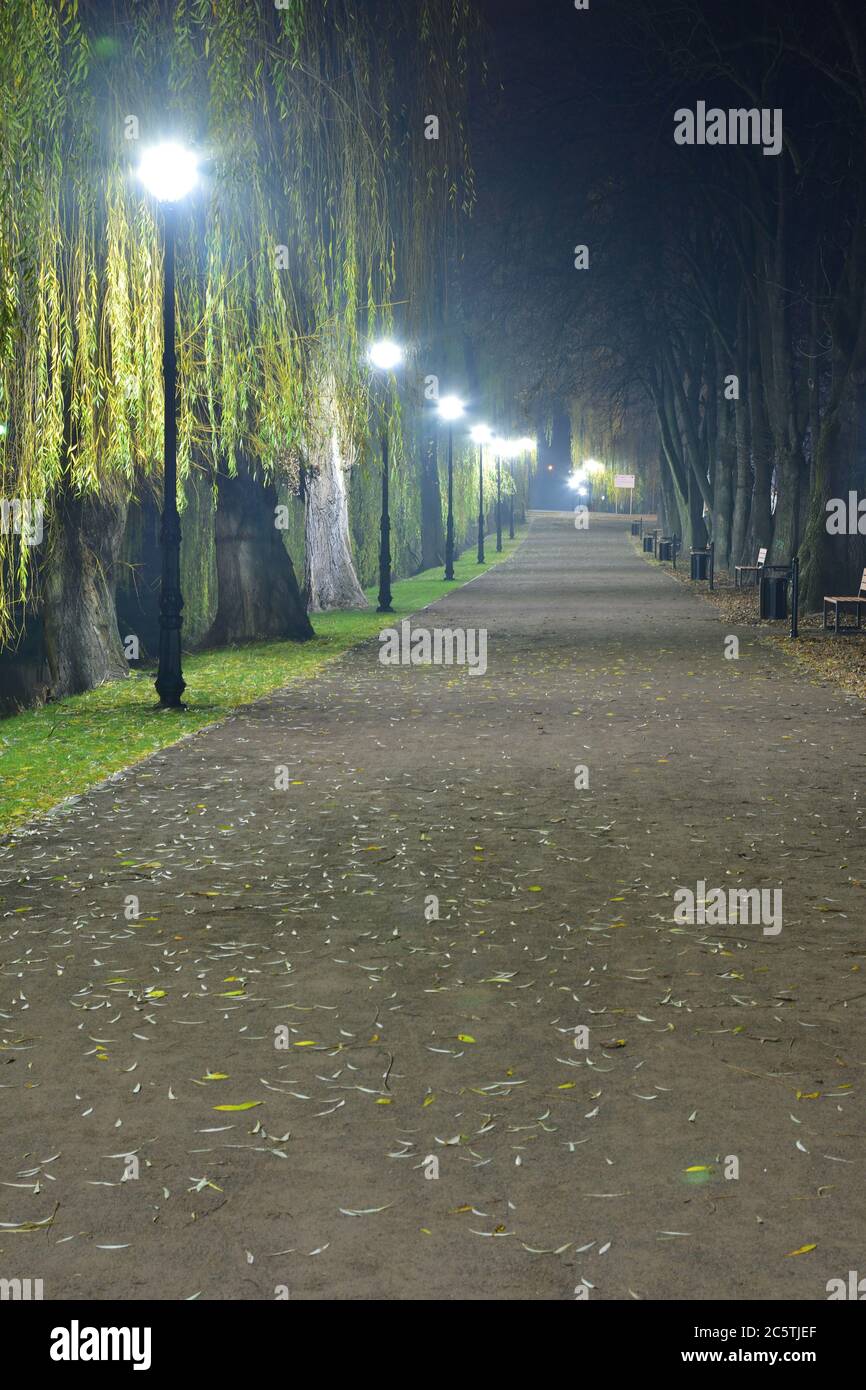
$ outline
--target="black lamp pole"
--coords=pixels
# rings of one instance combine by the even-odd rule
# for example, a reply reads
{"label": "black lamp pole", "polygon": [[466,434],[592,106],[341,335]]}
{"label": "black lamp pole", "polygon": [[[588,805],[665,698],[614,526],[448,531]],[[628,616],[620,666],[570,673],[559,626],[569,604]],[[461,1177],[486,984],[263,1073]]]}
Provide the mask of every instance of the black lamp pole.
{"label": "black lamp pole", "polygon": [[485,561],[484,540],[484,495],[483,472],[483,443],[479,443],[479,500],[478,523],[477,563],[482,565]]}
{"label": "black lamp pole", "polygon": [[496,544],[497,553],[502,551],[501,491],[501,460],[497,454],[496,469],[497,496],[496,511],[496,531],[497,535]]}
{"label": "black lamp pole", "polygon": [[175,275],[176,207],[167,203],[164,208],[163,372],[164,380],[164,487],[160,538],[162,563],[159,614],[160,629],[158,674],[155,682],[160,708],[184,709],[181,697],[185,689],[181,665],[181,634],[183,602],[180,577],[180,555],[181,533],[177,502],[177,374],[175,328]]}
{"label": "black lamp pole", "polygon": [[445,564],[444,581],[454,581],[454,528],[453,505],[453,426],[449,423],[448,440],[448,483]]}
{"label": "black lamp pole", "polygon": [[511,484],[509,512],[509,538],[513,540],[515,538],[514,519],[514,506],[515,480],[514,463],[512,459],[510,463],[510,470]]}
{"label": "black lamp pole", "polygon": [[390,535],[389,494],[389,461],[387,428],[383,417],[381,429],[382,485],[382,503],[380,531],[379,580],[378,607],[376,612],[383,613],[392,612]]}

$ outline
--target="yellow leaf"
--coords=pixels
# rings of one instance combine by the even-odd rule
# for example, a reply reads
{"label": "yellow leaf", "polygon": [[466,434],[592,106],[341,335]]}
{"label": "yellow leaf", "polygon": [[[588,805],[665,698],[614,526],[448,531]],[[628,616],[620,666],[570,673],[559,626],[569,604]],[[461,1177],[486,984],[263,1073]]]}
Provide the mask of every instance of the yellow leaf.
{"label": "yellow leaf", "polygon": [[817,1248],[817,1243],[805,1245],[796,1250],[789,1252],[786,1257],[798,1256],[813,1251]]}
{"label": "yellow leaf", "polygon": [[225,1104],[213,1106],[213,1109],[219,1111],[236,1112],[245,1111],[263,1104],[265,1102],[259,1101],[252,1101],[236,1104]]}
{"label": "yellow leaf", "polygon": [[465,1043],[475,1043],[475,1038],[470,1035],[464,1034],[458,1035],[458,1040]]}

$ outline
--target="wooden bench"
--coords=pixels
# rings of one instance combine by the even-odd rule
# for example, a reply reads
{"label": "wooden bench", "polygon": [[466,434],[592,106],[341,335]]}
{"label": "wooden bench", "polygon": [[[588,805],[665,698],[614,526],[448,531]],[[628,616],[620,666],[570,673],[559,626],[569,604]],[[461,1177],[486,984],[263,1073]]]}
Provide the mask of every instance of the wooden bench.
{"label": "wooden bench", "polygon": [[742,576],[747,575],[753,576],[751,583],[756,584],[761,570],[764,566],[768,552],[768,548],[760,548],[758,554],[756,566],[739,566],[735,567],[735,587],[743,587]]}
{"label": "wooden bench", "polygon": [[[857,596],[825,596],[823,600],[823,625],[825,630],[830,626],[828,619],[829,611],[832,607],[834,616],[833,628],[834,634],[861,631],[861,611],[866,602],[866,569],[863,570],[859,592]],[[857,616],[856,626],[846,625],[840,626],[840,610],[844,610],[845,606],[854,608]]]}

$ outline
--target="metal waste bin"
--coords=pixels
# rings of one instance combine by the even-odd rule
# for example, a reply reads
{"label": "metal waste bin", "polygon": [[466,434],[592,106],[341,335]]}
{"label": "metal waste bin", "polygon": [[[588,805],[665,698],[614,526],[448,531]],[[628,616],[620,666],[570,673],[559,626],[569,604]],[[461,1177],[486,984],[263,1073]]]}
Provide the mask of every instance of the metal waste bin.
{"label": "metal waste bin", "polygon": [[651,553],[653,550],[653,535],[645,535],[643,538],[643,548],[644,552]]}
{"label": "metal waste bin", "polygon": [[760,587],[760,618],[770,620],[785,620],[788,615],[787,597],[788,581],[788,572],[782,574],[768,573],[764,570],[761,574]]}
{"label": "metal waste bin", "polygon": [[631,536],[640,536],[641,532],[641,522],[631,522]]}
{"label": "metal waste bin", "polygon": [[659,539],[658,545],[657,556],[659,561],[673,561],[673,540],[670,538]]}
{"label": "metal waste bin", "polygon": [[692,581],[706,580],[709,576],[709,551],[706,549],[691,549],[690,577]]}

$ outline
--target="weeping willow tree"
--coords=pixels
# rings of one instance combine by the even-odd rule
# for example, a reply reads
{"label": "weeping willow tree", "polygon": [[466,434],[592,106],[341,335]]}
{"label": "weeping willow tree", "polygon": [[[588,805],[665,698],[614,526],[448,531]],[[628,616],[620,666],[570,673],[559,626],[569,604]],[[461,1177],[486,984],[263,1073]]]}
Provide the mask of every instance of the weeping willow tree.
{"label": "weeping willow tree", "polygon": [[[278,483],[306,496],[308,583],[339,601],[357,594],[346,514],[346,469],[366,456],[369,413],[363,351],[369,334],[389,330],[398,312],[401,332],[420,339],[461,215],[474,197],[463,122],[470,0],[128,0],[4,0],[0,13],[4,69],[0,87],[0,496],[44,505],[45,539],[33,546],[5,518],[0,540],[0,641],[8,646],[35,617],[43,624],[50,693],[57,696],[127,672],[114,611],[113,576],[130,500],[159,495],[162,459],[161,218],[133,175],[143,144],[179,137],[202,155],[203,185],[181,214],[177,247],[179,507],[200,478],[214,488],[218,591],[213,640],[310,633],[290,558],[274,524]],[[395,402],[388,425],[400,460],[404,424]],[[438,140],[425,138],[430,114],[439,117]],[[322,527],[322,505],[339,524]]]}

